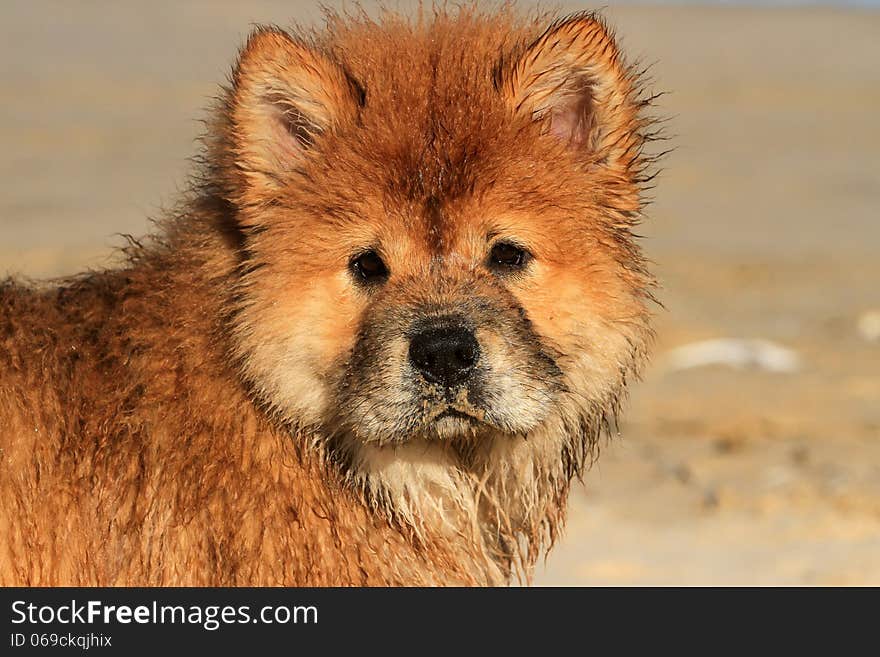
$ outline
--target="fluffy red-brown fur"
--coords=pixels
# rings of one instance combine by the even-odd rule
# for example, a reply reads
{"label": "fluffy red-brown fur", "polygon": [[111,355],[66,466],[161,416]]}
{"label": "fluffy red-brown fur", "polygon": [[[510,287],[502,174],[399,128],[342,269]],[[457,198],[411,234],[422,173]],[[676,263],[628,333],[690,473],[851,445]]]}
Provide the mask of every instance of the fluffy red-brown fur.
{"label": "fluffy red-brown fur", "polygon": [[[385,585],[501,583],[518,570],[524,573],[558,533],[570,480],[581,473],[600,427],[615,413],[625,383],[643,358],[650,333],[645,303],[652,283],[629,231],[639,216],[646,167],[644,101],[605,24],[587,13],[556,22],[467,8],[416,20],[331,16],[324,31],[313,33],[260,29],[251,37],[209,127],[202,167],[178,211],[160,222],[157,234],[128,248],[126,266],[47,285],[0,283],[0,583],[39,585]],[[552,358],[554,383],[541,397],[515,396],[516,413],[476,436],[482,443],[425,443],[430,463],[404,446],[386,449],[388,418],[335,413],[339,391],[377,374],[356,369],[363,336],[402,312],[427,300],[451,307],[477,297],[490,300],[491,311],[474,310],[487,359],[515,374],[511,388],[544,385],[525,364]],[[504,278],[481,271],[489,238],[507,233],[528,244],[535,261],[524,275]],[[378,240],[393,272],[383,293],[354,286],[346,268],[353,252]],[[384,350],[380,362],[396,362],[391,337],[369,347]],[[357,393],[368,399],[381,385]]]}

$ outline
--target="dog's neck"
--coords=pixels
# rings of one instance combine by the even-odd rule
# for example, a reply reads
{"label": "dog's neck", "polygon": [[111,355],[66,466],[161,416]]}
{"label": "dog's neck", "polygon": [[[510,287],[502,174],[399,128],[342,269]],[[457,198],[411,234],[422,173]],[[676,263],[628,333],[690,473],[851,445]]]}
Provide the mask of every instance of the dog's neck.
{"label": "dog's neck", "polygon": [[345,446],[348,457],[342,460],[346,480],[360,495],[365,505],[386,515],[390,521],[410,531],[416,539],[449,542],[491,585],[511,581],[529,582],[535,561],[553,544],[564,524],[566,501],[571,479],[581,473],[583,460],[571,471],[564,455],[589,448],[575,445],[599,433],[573,435],[566,423],[552,418],[529,436],[483,435],[480,443],[464,453],[450,442],[421,440],[381,446],[351,440]]}

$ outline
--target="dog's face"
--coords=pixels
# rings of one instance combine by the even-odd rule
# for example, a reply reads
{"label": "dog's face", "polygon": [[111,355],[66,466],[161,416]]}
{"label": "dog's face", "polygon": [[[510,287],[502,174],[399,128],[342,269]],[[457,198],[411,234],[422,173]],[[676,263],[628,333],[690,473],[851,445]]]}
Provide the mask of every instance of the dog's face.
{"label": "dog's face", "polygon": [[[310,44],[274,30],[261,30],[250,39],[235,73],[222,145],[229,191],[244,233],[245,257],[236,322],[237,347],[246,378],[264,403],[284,420],[365,445],[386,446],[418,442],[463,445],[502,440],[525,440],[552,425],[554,431],[586,432],[613,405],[647,341],[645,299],[650,281],[629,230],[639,210],[641,127],[634,83],[605,27],[591,17],[579,16],[542,31],[504,19],[458,16],[424,26],[356,24],[338,25],[330,36]],[[554,443],[562,460],[569,443]]]}

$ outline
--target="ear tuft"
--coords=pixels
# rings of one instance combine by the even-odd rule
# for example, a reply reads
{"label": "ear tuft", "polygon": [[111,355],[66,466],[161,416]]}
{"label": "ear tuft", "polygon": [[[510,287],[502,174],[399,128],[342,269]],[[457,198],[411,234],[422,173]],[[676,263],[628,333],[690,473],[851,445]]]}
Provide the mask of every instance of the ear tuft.
{"label": "ear tuft", "polygon": [[635,100],[634,77],[624,63],[610,30],[594,14],[577,14],[554,23],[542,34],[524,48],[511,62],[502,64],[499,70],[499,86],[514,112],[543,123],[547,131],[579,154],[586,154],[607,165],[625,168],[632,162],[634,146],[638,143],[638,104]]}
{"label": "ear tuft", "polygon": [[232,134],[236,168],[245,176],[247,184],[268,189],[277,188],[284,184],[285,173],[297,168],[309,150],[322,135],[353,119],[363,98],[363,93],[340,66],[323,52],[300,41],[280,29],[262,27],[253,32],[241,53],[233,78],[231,113]]}

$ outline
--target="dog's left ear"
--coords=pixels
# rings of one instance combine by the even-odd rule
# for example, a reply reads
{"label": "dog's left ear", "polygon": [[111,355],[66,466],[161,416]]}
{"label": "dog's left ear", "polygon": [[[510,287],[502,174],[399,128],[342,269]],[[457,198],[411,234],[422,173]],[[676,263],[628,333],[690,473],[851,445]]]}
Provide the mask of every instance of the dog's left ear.
{"label": "dog's left ear", "polygon": [[498,85],[514,112],[542,123],[548,132],[578,152],[611,167],[627,169],[637,155],[639,123],[633,76],[625,65],[612,35],[606,26],[592,14],[578,14],[552,24],[543,34],[524,48],[510,61],[502,62],[497,72]]}

